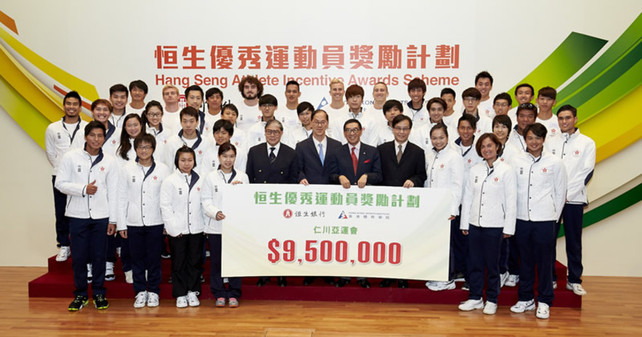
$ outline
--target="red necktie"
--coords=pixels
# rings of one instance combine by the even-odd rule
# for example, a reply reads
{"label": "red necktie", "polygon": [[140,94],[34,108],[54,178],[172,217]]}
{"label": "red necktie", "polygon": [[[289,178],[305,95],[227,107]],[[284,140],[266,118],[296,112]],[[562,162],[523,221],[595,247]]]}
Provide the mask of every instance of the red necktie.
{"label": "red necktie", "polygon": [[357,169],[358,161],[357,157],[355,153],[355,147],[352,147],[352,150],[351,155],[353,167],[355,175],[356,177],[357,173]]}

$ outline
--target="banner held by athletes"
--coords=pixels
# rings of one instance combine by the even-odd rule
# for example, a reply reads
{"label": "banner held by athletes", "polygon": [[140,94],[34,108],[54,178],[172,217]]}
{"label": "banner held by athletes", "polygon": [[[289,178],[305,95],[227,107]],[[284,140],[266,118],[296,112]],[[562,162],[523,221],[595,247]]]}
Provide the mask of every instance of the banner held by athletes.
{"label": "banner held by athletes", "polygon": [[362,189],[325,185],[298,185],[254,184],[248,185],[223,186],[225,198],[221,209],[226,216],[223,225],[222,275],[227,277],[238,276],[351,276],[430,280],[448,280],[448,273],[450,226],[449,218],[450,192],[443,189],[435,189],[368,186]]}

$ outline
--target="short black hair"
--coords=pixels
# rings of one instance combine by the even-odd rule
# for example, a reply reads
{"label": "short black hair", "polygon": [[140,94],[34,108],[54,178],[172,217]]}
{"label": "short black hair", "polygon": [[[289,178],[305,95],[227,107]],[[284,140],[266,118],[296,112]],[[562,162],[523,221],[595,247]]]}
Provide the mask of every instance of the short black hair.
{"label": "short black hair", "polygon": [[217,94],[221,97],[221,101],[224,97],[223,93],[219,88],[215,87],[211,87],[213,88],[208,89],[205,94],[205,99],[207,99],[215,94]]}
{"label": "short black hair", "polygon": [[97,128],[102,130],[103,131],[103,135],[105,134],[106,130],[105,126],[101,123],[97,121],[90,121],[85,127],[84,131],[85,137],[89,135],[89,134],[92,130]]}
{"label": "short black hair", "polygon": [[178,164],[179,158],[181,153],[191,153],[193,157],[194,163],[193,169],[197,166],[196,162],[196,158],[195,151],[191,148],[185,145],[184,145],[178,149],[175,154],[174,163],[176,168],[178,168]]}
{"label": "short black hair", "polygon": [[314,106],[310,103],[306,101],[299,103],[297,107],[297,115],[299,115],[305,111],[308,110],[310,110],[311,114],[314,110]]}
{"label": "short black hair", "polygon": [[112,85],[109,90],[109,94],[111,97],[114,93],[119,92],[125,92],[126,96],[130,95],[129,94],[128,88],[125,85],[121,84],[114,84],[116,85]]}
{"label": "short black hair", "polygon": [[65,104],[67,99],[70,98],[75,98],[79,100],[79,103],[82,107],[82,100],[78,92],[74,91],[70,91],[64,96],[63,101],[63,105]]}
{"label": "short black hair", "polygon": [[129,90],[130,92],[133,88],[137,88],[143,90],[146,95],[148,92],[148,87],[146,83],[144,81],[140,80],[135,80],[129,83]]}
{"label": "short black hair", "polygon": [[384,104],[382,108],[382,110],[384,114],[394,108],[396,108],[401,112],[403,112],[403,106],[401,102],[397,100],[391,99],[393,100],[387,100]]}
{"label": "short black hair", "polygon": [[483,71],[479,73],[478,73],[475,78],[475,85],[477,85],[478,80],[482,78],[488,78],[490,81],[491,86],[492,86],[494,81],[493,78],[488,71]]}
{"label": "short black hair", "polygon": [[270,94],[268,94],[261,96],[259,99],[259,106],[265,105],[269,104],[274,106],[278,106],[278,101],[276,97]]}
{"label": "short black hair", "polygon": [[409,128],[412,129],[412,119],[405,115],[401,114],[396,116],[395,117],[392,121],[392,126],[393,128],[399,123],[403,121],[408,121],[409,123]]}
{"label": "short black hair", "polygon": [[507,92],[503,92],[497,95],[496,95],[493,101],[493,103],[494,105],[497,101],[498,100],[502,99],[507,101],[509,106],[513,105],[512,104],[512,99],[509,94],[505,93]]}

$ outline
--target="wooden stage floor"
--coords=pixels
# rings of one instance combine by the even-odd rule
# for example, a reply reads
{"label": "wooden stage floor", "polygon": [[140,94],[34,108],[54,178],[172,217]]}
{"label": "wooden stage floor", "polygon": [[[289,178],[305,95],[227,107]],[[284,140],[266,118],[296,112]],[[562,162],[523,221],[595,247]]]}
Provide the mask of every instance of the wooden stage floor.
{"label": "wooden stage floor", "polygon": [[176,309],[174,301],[162,300],[159,308],[133,309],[133,299],[111,299],[109,309],[100,312],[91,305],[76,313],[69,313],[66,308],[72,298],[28,298],[27,286],[29,281],[46,272],[45,267],[0,267],[0,289],[2,296],[0,303],[0,336],[46,336],[69,335],[92,336],[130,335],[139,336],[315,336],[443,336],[596,336],[613,335],[642,336],[642,278],[612,277],[584,277],[584,285],[589,294],[583,299],[582,309],[552,307],[550,320],[538,320],[532,312],[524,314],[512,314],[507,306],[500,306],[495,316],[487,316],[478,311],[467,313],[461,312],[453,305],[410,304],[283,301],[243,301],[238,309],[215,308],[212,301],[203,301],[199,308]]}

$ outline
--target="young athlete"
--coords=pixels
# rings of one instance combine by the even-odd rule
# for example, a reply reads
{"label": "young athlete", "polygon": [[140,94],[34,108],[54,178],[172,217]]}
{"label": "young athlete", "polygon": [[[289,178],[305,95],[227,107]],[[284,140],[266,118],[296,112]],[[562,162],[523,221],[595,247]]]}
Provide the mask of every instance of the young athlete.
{"label": "young athlete", "polygon": [[176,307],[181,308],[199,306],[200,302],[198,296],[201,290],[200,276],[202,271],[203,238],[204,222],[201,205],[201,189],[202,181],[199,176],[194,170],[196,166],[196,155],[193,149],[187,146],[182,146],[176,151],[174,162],[176,170],[162,182],[160,196],[160,208],[165,229],[169,237],[172,265],[172,294],[176,299]]}
{"label": "young athlete", "polygon": [[156,146],[156,139],[151,134],[141,134],[134,139],[134,147],[136,155],[135,160],[128,161],[121,170],[118,193],[119,207],[118,230],[120,235],[129,245],[133,278],[133,290],[136,295],[134,304],[134,308],[151,307],[159,306],[159,300],[161,276],[161,253],[164,227],[160,208],[160,190],[162,182],[171,172],[167,166],[161,162],[156,161],[153,156]]}
{"label": "young athlete", "polygon": [[205,179],[203,186],[202,197],[202,205],[205,216],[205,231],[209,243],[210,253],[210,289],[215,298],[215,307],[224,307],[227,300],[230,308],[238,307],[241,294],[241,278],[237,277],[232,277],[228,278],[229,287],[226,291],[221,273],[222,228],[225,215],[220,208],[221,206],[223,195],[221,191],[221,186],[227,184],[237,185],[238,184],[249,184],[248,176],[244,172],[239,171],[234,168],[236,156],[236,148],[228,142],[221,145],[218,149],[219,159],[220,165],[218,169],[209,173]]}

